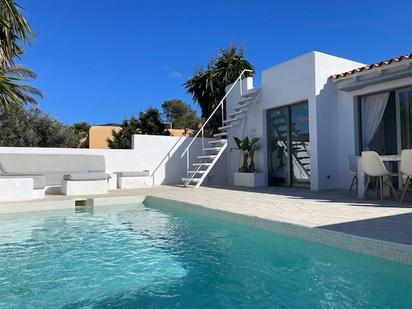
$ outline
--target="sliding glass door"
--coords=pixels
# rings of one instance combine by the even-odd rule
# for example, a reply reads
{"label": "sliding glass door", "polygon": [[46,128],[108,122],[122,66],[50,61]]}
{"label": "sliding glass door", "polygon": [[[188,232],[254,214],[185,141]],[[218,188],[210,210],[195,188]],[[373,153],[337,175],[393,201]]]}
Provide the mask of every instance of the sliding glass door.
{"label": "sliding glass door", "polygon": [[308,186],[310,183],[310,164],[309,133],[308,110],[308,102],[297,104],[280,108],[269,110],[267,116],[268,121],[267,125],[268,129],[268,145],[269,177],[269,185],[298,186]]}
{"label": "sliding glass door", "polygon": [[290,177],[289,172],[290,168],[289,161],[289,135],[288,131],[289,125],[289,108],[287,107],[277,109],[268,111],[268,132],[269,164],[269,185],[289,185],[290,181]]}
{"label": "sliding glass door", "polygon": [[304,186],[309,185],[310,179],[310,159],[309,136],[308,106],[306,102],[302,104],[297,104],[290,107],[291,115],[290,129],[291,149],[292,185],[302,185]]}
{"label": "sliding glass door", "polygon": [[405,90],[401,90],[397,91],[397,95],[399,115],[398,117],[399,119],[398,131],[400,136],[398,139],[398,144],[399,150],[404,149],[412,149],[412,89],[407,89]]}

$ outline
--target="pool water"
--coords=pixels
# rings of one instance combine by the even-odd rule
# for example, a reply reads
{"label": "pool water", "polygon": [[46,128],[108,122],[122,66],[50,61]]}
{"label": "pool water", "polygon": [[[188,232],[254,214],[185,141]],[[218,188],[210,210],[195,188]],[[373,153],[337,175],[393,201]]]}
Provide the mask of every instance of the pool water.
{"label": "pool water", "polygon": [[158,207],[154,204],[146,205],[137,204],[100,207],[79,212],[66,210],[0,215],[0,308],[218,308],[412,308],[412,267],[335,248],[322,245],[224,221],[205,217],[173,208]]}

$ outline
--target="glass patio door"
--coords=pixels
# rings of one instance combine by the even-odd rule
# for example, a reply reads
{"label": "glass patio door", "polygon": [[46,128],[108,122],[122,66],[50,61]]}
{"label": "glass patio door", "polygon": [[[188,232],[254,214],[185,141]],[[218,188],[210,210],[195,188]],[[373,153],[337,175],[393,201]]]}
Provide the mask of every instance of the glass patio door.
{"label": "glass patio door", "polygon": [[309,135],[308,106],[307,102],[302,103],[275,109],[268,111],[268,152],[269,170],[269,185],[298,186],[308,186],[310,183],[310,160]]}
{"label": "glass patio door", "polygon": [[406,149],[412,149],[412,89],[408,89],[404,90],[399,90],[397,94],[398,94],[398,99],[399,121],[399,126],[398,130],[400,137],[398,141],[399,150]]}
{"label": "glass patio door", "polygon": [[268,147],[269,151],[268,155],[269,165],[269,185],[281,185],[288,186],[290,183],[290,176],[289,172],[290,168],[289,161],[289,134],[288,130],[289,126],[289,107],[284,107],[268,111]]}
{"label": "glass patio door", "polygon": [[309,136],[308,106],[307,103],[292,105],[291,108],[290,136],[291,142],[291,149],[292,185],[302,185],[304,186],[309,185],[310,179],[310,159]]}

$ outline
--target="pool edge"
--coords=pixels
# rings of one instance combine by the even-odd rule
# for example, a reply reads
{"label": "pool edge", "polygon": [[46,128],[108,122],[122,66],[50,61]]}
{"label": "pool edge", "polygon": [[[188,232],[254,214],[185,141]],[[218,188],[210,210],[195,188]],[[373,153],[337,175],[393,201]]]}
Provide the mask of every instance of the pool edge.
{"label": "pool edge", "polygon": [[317,227],[310,227],[276,220],[261,218],[260,217],[207,207],[202,205],[164,198],[147,195],[143,203],[155,202],[158,206],[173,207],[181,209],[214,218],[218,218],[227,221],[263,229],[269,231],[310,241],[326,245],[340,248],[401,263],[412,265],[412,246],[408,245],[359,236]]}

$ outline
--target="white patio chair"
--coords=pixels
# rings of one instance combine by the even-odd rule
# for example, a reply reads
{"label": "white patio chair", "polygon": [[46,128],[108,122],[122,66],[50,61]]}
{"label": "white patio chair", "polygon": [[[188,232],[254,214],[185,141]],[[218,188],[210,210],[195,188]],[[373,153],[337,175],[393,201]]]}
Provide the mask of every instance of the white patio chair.
{"label": "white patio chair", "polygon": [[406,176],[407,176],[402,195],[400,201],[401,204],[403,200],[403,199],[411,184],[412,170],[412,149],[407,149],[409,150],[403,150],[402,149],[401,154],[400,173]]}
{"label": "white patio chair", "polygon": [[368,177],[362,196],[362,199],[366,193],[372,177],[377,178],[377,183],[379,187],[380,191],[381,200],[383,200],[383,186],[385,185],[389,187],[397,201],[397,195],[392,183],[391,177],[395,176],[397,175],[388,171],[379,155],[373,151],[363,151],[361,157],[362,161],[362,165],[364,172]]}
{"label": "white patio chair", "polygon": [[357,193],[358,189],[357,190],[358,184],[358,175],[357,177],[358,169],[358,159],[357,157],[352,155],[348,155],[348,167],[349,171],[352,175],[352,181],[350,187],[348,191],[348,194],[349,196],[352,190],[355,185],[355,193]]}

